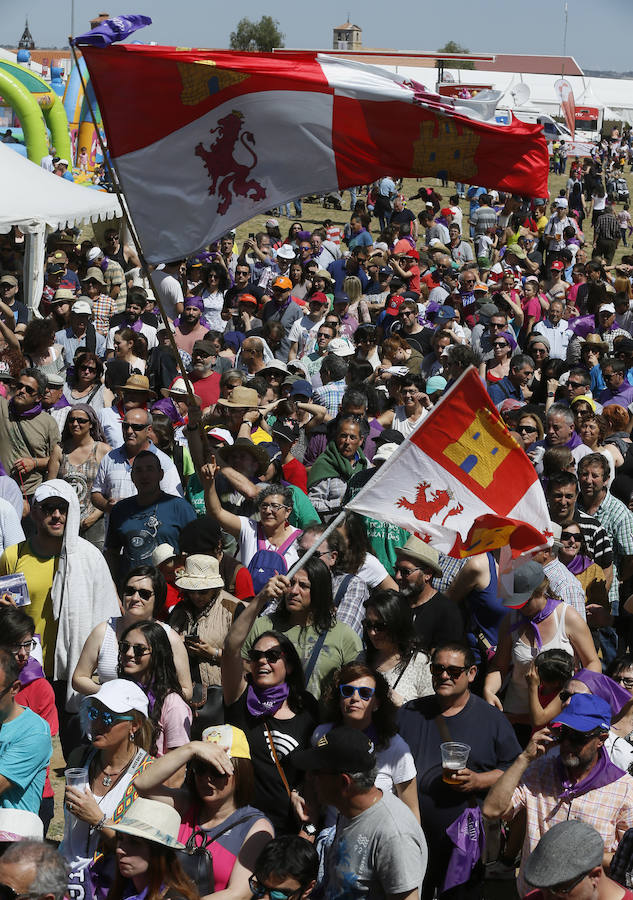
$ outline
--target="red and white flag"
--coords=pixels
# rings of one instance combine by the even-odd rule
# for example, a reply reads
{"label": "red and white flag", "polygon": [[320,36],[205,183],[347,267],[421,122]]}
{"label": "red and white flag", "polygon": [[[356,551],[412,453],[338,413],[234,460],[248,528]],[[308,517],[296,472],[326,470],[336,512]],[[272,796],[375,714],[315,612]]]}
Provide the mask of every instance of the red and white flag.
{"label": "red and white flag", "polygon": [[576,114],[575,99],[572,86],[568,80],[562,78],[555,81],[554,88],[559,98],[562,110],[568,127],[573,139],[575,135],[576,119]]}
{"label": "red and white flag", "polygon": [[461,558],[508,545],[515,555],[546,544],[547,538],[543,533],[550,521],[543,491],[532,463],[504,426],[475,369],[470,367],[410,436],[392,455],[365,487],[346,505],[345,509],[402,526],[446,555]]}
{"label": "red and white flag", "polygon": [[193,253],[252,216],[297,197],[369,183],[385,174],[414,177],[442,174],[449,179],[531,196],[547,197],[548,153],[541,127],[514,120],[509,126],[480,121],[456,101],[429,93],[417,83],[377,68],[309,52],[298,54],[263,54],[118,44],[107,47],[81,46],[100,108],[108,143],[145,256],[151,262],[173,260]]}

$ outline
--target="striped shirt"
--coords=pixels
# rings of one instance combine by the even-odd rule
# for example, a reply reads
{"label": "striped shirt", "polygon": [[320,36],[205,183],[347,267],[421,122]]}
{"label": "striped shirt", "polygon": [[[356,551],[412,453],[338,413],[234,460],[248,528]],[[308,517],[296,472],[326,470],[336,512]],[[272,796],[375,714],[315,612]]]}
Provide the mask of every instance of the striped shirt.
{"label": "striped shirt", "polygon": [[607,533],[597,518],[577,508],[576,513],[579,526],[586,544],[587,555],[605,571],[613,564],[613,554],[611,541]]}
{"label": "striped shirt", "polygon": [[[607,491],[605,498],[595,512],[595,517],[604,527],[611,540],[613,551],[614,576],[609,595],[612,614],[617,616],[619,609],[619,593],[618,574],[622,564],[628,556],[633,556],[633,515],[625,505]],[[577,503],[582,511],[582,496]]]}
{"label": "striped shirt", "polygon": [[594,238],[597,240],[601,239],[612,240],[619,240],[621,236],[619,223],[613,213],[609,212],[601,214],[596,222],[594,229]]}
{"label": "striped shirt", "polygon": [[633,826],[633,778],[626,774],[614,782],[583,794],[570,801],[559,800],[562,786],[558,765],[558,755],[555,750],[536,760],[528,767],[513,794],[511,802],[511,810],[504,818],[511,819],[522,809],[526,809],[527,823],[517,887],[519,896],[524,897],[527,889],[523,876],[523,868],[526,860],[544,833],[554,825],[570,819],[577,819],[593,826],[603,837],[605,852],[613,852],[626,831]]}

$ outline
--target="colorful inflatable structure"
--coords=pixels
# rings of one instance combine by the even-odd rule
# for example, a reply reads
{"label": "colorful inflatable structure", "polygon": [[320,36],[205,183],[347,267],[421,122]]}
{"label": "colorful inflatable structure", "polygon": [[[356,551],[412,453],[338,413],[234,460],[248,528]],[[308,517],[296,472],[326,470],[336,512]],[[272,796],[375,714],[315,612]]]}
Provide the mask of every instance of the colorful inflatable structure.
{"label": "colorful inflatable structure", "polygon": [[[62,100],[46,81],[21,65],[4,59],[0,59],[0,94],[17,115],[22,127],[28,158],[38,164],[48,153],[49,143],[54,146],[57,155],[71,161],[71,150],[68,121]],[[47,129],[50,133],[50,142]]]}
{"label": "colorful inflatable structure", "polygon": [[97,133],[91,118],[88,104],[83,88],[80,75],[80,69],[86,86],[89,100],[95,113],[96,120],[100,129],[102,124],[100,114],[83,57],[79,57],[79,67],[74,65],[66,85],[63,102],[70,129],[70,136],[73,148],[73,163],[78,164],[81,148],[86,146],[89,162],[88,167],[91,171],[97,163],[102,162],[102,155],[98,141]]}

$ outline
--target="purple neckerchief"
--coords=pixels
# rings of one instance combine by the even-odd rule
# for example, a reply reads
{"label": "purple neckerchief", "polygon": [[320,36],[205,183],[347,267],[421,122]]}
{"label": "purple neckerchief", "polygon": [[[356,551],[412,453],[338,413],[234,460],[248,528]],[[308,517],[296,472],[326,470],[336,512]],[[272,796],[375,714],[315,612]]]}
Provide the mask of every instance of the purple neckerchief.
{"label": "purple neckerchief", "polygon": [[108,257],[104,255],[102,260],[100,264],[100,267],[105,274],[109,264],[109,259]]}
{"label": "purple neckerchief", "polygon": [[524,626],[533,626],[535,640],[537,648],[540,651],[542,647],[542,640],[538,626],[538,624],[548,618],[561,601],[557,600],[552,597],[547,597],[545,608],[531,617],[522,616],[520,610],[516,610],[519,614],[519,621],[511,627],[511,631],[515,631]]}
{"label": "purple neckerchief", "polygon": [[590,558],[579,553],[566,565],[567,569],[574,575],[578,575],[585,571],[594,562]]}
{"label": "purple neckerchief", "polygon": [[124,327],[130,328],[137,333],[141,332],[142,326],[142,321],[139,317],[134,323],[125,322]]}
{"label": "purple neckerchief", "polygon": [[262,690],[257,690],[250,684],[247,689],[246,703],[248,712],[255,717],[259,717],[267,715],[273,715],[283,704],[289,694],[289,686],[285,681],[279,684]]}
{"label": "purple neckerchief", "polygon": [[20,683],[23,688],[27,686],[34,681],[45,677],[44,671],[38,661],[32,657],[29,657],[24,667],[20,671],[18,676]]}
{"label": "purple neckerchief", "polygon": [[578,433],[574,431],[569,441],[565,444],[571,451],[582,444],[582,441]]}
{"label": "purple neckerchief", "polygon": [[620,779],[626,773],[611,762],[605,749],[601,747],[598,752],[598,761],[589,774],[579,781],[574,783],[568,778],[567,773],[561,759],[557,756],[556,765],[561,782],[561,790],[558,796],[562,802],[571,802],[576,798],[590,791],[603,787]]}
{"label": "purple neckerchief", "polygon": [[587,686],[592,694],[599,697],[610,705],[612,720],[621,712],[624,707],[631,703],[631,695],[627,690],[611,678],[606,675],[583,668],[573,675],[572,680],[579,681]]}
{"label": "purple neckerchief", "polygon": [[447,868],[442,891],[446,891],[461,884],[468,882],[475,866],[481,857],[485,847],[485,838],[482,812],[477,804],[464,810],[453,823],[446,828],[446,833],[453,845],[451,856]]}
{"label": "purple neckerchief", "polygon": [[10,400],[8,405],[9,409],[9,418],[12,420],[31,419],[40,414],[44,410],[40,401],[34,406],[27,410],[21,411],[16,410],[13,399]]}
{"label": "purple neckerchief", "polygon": [[56,403],[46,411],[61,409],[67,407],[71,405],[68,401],[63,394]]}
{"label": "purple neckerchief", "polygon": [[135,680],[131,679],[146,695],[148,700],[149,712],[151,713],[153,709],[156,702],[156,697],[152,689],[154,687],[154,683],[146,685],[141,682],[133,681]]}

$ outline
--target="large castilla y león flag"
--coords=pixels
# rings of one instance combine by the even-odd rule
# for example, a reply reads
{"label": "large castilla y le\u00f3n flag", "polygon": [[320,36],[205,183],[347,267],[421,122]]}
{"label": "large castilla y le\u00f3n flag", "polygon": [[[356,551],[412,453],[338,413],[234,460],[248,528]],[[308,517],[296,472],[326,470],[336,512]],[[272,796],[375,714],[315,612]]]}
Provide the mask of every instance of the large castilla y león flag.
{"label": "large castilla y le\u00f3n flag", "polygon": [[102,114],[109,146],[146,258],[151,262],[176,259],[192,253],[254,215],[297,197],[368,183],[386,174],[414,177],[444,173],[448,179],[526,195],[546,197],[549,159],[541,126],[515,121],[506,126],[478,120],[470,110],[452,105],[454,101],[428,92],[419,84],[376,68],[310,52],[295,54],[263,54],[138,45],[86,46],[79,39]]}
{"label": "large castilla y le\u00f3n flag", "polygon": [[506,546],[516,555],[546,543],[548,538],[541,532],[550,522],[543,491],[532,463],[504,426],[475,369],[470,367],[417,428],[346,507],[350,510],[402,526],[447,555],[459,558]]}

